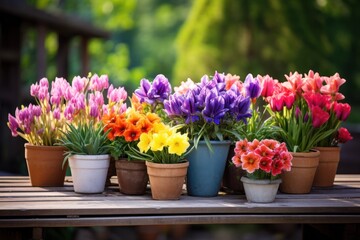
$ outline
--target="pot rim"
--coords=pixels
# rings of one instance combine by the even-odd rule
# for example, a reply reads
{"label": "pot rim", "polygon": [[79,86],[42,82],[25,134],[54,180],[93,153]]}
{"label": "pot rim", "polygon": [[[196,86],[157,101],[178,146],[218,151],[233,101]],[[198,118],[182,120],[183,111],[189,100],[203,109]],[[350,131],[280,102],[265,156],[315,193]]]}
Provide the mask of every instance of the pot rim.
{"label": "pot rim", "polygon": [[157,168],[173,168],[188,167],[189,165],[189,161],[186,160],[185,162],[177,163],[171,163],[167,164],[163,163],[156,163],[148,161],[146,161],[146,166]]}

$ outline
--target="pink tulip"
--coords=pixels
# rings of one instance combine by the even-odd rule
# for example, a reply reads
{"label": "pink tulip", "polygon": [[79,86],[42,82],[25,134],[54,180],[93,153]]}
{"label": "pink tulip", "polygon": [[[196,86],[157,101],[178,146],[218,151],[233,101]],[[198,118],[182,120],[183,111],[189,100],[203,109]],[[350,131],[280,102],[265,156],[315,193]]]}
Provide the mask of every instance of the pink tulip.
{"label": "pink tulip", "polygon": [[353,138],[349,132],[346,128],[343,127],[339,129],[337,133],[337,138],[340,144],[341,143],[346,143],[348,141],[353,139]]}
{"label": "pink tulip", "polygon": [[259,75],[257,77],[260,81],[262,89],[261,96],[266,97],[264,98],[269,97],[273,95],[275,89],[275,85],[276,85],[278,81],[273,79],[273,78],[268,75],[267,75],[263,77]]}
{"label": "pink tulip", "polygon": [[350,114],[351,110],[351,106],[349,104],[345,103],[339,103],[335,102],[334,105],[334,111],[337,118],[341,121],[345,121],[348,117]]}
{"label": "pink tulip", "polygon": [[329,113],[323,110],[318,106],[313,106],[311,109],[312,119],[312,123],[313,127],[318,128],[322,126],[325,122],[327,122],[330,116]]}

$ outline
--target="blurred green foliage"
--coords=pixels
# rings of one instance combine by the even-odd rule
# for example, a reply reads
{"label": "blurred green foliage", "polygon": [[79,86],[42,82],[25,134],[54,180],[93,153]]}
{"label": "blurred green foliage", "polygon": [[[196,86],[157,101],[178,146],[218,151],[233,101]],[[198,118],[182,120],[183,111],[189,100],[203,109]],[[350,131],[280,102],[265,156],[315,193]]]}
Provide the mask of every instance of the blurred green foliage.
{"label": "blurred green foliage", "polygon": [[[360,33],[358,24],[360,20],[360,1],[354,0],[340,0],[336,1],[326,0],[283,1],[279,0],[267,1],[233,0],[199,0],[194,2],[189,15],[179,33],[177,39],[177,60],[173,76],[176,81],[184,81],[189,77],[194,80],[198,80],[204,73],[211,74],[216,70],[220,72],[228,72],[239,75],[243,81],[247,73],[259,74],[263,75],[268,74],[282,81],[286,73],[297,71],[305,74],[311,69],[318,72],[322,75],[329,76],[337,72],[348,82],[340,88],[352,106],[359,105],[360,96],[357,92],[360,88]],[[360,122],[360,115],[353,112],[350,121]]]}
{"label": "blurred green foliage", "polygon": [[[296,71],[306,74],[310,68],[322,75],[332,75],[337,72],[348,81],[341,89],[352,106],[359,105],[360,95],[356,93],[360,88],[360,33],[358,25],[360,21],[360,0],[320,0],[288,1],[274,0],[270,1],[230,0],[200,0],[194,1],[156,0],[26,0],[32,5],[50,11],[59,11],[85,19],[97,26],[112,31],[111,39],[105,41],[100,39],[90,41],[91,71],[100,74],[108,74],[114,85],[124,85],[130,93],[138,86],[140,79],[144,77],[152,80],[158,73],[162,73],[170,79],[174,85],[189,78],[197,80],[204,74],[213,74],[215,70],[239,75],[243,80],[247,73],[259,74],[263,75],[268,74],[280,80],[284,80],[284,74]],[[23,52],[23,77],[33,83],[35,74],[27,67],[33,65],[34,43],[27,40]],[[56,37],[50,34],[45,41],[48,52],[48,79],[54,78],[56,74],[55,59]],[[73,41],[71,47],[71,61],[70,76],[78,75],[80,69],[77,49],[81,41]],[[349,121],[360,122],[360,115],[352,111]],[[35,41],[34,33],[28,32],[28,39]]]}

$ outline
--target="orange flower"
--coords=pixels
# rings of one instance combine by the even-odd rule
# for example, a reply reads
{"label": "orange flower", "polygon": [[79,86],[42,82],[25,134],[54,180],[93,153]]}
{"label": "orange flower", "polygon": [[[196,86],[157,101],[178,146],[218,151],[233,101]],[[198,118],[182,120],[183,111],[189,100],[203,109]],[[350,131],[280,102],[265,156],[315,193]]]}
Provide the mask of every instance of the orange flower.
{"label": "orange flower", "polygon": [[238,155],[234,155],[232,158],[232,160],[233,164],[237,167],[240,167],[242,165],[240,157]]}
{"label": "orange flower", "polygon": [[239,155],[241,155],[247,152],[248,148],[248,143],[247,139],[243,139],[245,140],[241,140],[237,142],[236,141],[235,153]]}
{"label": "orange flower", "polygon": [[127,121],[127,122],[131,124],[136,125],[139,120],[140,120],[142,116],[139,112],[131,111],[129,114]]}
{"label": "orange flower", "polygon": [[260,156],[253,152],[248,152],[250,153],[244,154],[241,156],[242,168],[248,172],[249,173],[253,173],[255,170],[259,168],[260,160]]}
{"label": "orange flower", "polygon": [[131,100],[132,108],[136,110],[137,111],[141,112],[142,110],[142,104],[141,104],[139,99],[133,92]]}
{"label": "orange flower", "polygon": [[248,149],[251,151],[253,151],[259,146],[260,142],[259,140],[255,139],[250,143],[249,142]]}
{"label": "orange flower", "polygon": [[265,139],[260,142],[272,150],[274,150],[278,144],[278,141],[271,139]]}
{"label": "orange flower", "polygon": [[136,127],[138,127],[141,131],[143,133],[147,133],[151,130],[153,125],[152,124],[147,118],[142,118],[137,122]]}
{"label": "orange flower", "polygon": [[147,119],[151,122],[151,124],[157,123],[161,122],[161,121],[160,117],[156,114],[154,113],[150,113],[150,112],[146,114]]}
{"label": "orange flower", "polygon": [[114,135],[115,131],[114,130],[116,119],[116,114],[112,113],[111,113],[107,115],[105,114],[104,116],[103,114],[102,121],[105,126],[104,129],[105,132],[109,130],[109,129],[113,129],[108,133],[108,136],[107,136],[109,140],[114,140],[115,136]]}
{"label": "orange flower", "polygon": [[123,134],[124,137],[127,142],[130,142],[138,140],[141,134],[141,130],[137,127],[135,125],[129,124],[128,125],[126,129]]}
{"label": "orange flower", "polygon": [[113,131],[115,131],[114,135],[115,137],[119,137],[123,136],[124,133],[127,127],[127,124],[126,119],[120,116],[118,116],[116,120],[116,123],[114,127]]}

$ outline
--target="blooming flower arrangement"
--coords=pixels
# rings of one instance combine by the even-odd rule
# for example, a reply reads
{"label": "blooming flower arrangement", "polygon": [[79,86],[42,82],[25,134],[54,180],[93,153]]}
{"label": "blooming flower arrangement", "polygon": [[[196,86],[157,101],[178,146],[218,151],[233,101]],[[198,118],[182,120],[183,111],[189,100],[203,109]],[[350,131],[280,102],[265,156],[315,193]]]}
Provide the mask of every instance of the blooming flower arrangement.
{"label": "blooming flower arrangement", "polygon": [[161,119],[157,114],[148,112],[149,113],[142,111],[135,108],[134,103],[133,106],[128,108],[125,112],[118,113],[113,111],[103,115],[102,121],[105,126],[104,131],[109,131],[108,135],[108,139],[112,142],[112,146],[111,155],[116,159],[120,157],[128,157],[126,152],[128,151],[131,146],[135,146],[139,141],[141,134],[150,132],[156,123],[160,123]]}
{"label": "blooming flower arrangement", "polygon": [[[127,108],[124,102],[127,98],[127,94],[123,87],[115,88],[109,84],[108,77],[104,75],[99,76],[95,74],[87,77],[74,77],[72,81],[72,86],[65,78],[57,78],[51,84],[51,90],[49,87],[49,83],[48,79],[44,78],[31,86],[30,95],[35,98],[36,104],[29,104],[27,107],[23,106],[15,111],[15,116],[8,114],[8,124],[13,136],[20,136],[32,145],[42,145],[51,146],[57,144],[62,133],[67,130],[67,124],[72,124],[76,125],[82,122],[98,122],[103,114],[112,111],[122,112]],[[107,94],[108,102],[106,105],[103,94],[107,88]]]}
{"label": "blooming flower arrangement", "polygon": [[268,138],[275,139],[279,136],[280,129],[273,122],[269,121],[268,117],[266,113],[266,108],[258,105],[263,103],[265,98],[272,94],[271,89],[267,88],[270,86],[267,83],[271,78],[267,75],[263,77],[259,75],[255,77],[251,74],[247,75],[244,82],[241,81],[239,76],[228,74],[225,77],[226,89],[228,90],[235,86],[245,96],[249,96],[251,102],[250,106],[251,116],[246,118],[246,122],[241,122],[233,126],[241,139],[246,139],[250,140],[259,139],[259,140]]}
{"label": "blooming flower arrangement", "polygon": [[169,99],[164,101],[165,111],[172,125],[181,125],[186,131],[196,147],[200,140],[205,140],[209,148],[212,149],[210,142],[212,140],[224,140],[229,139],[232,134],[237,134],[233,130],[236,124],[239,124],[241,121],[246,122],[246,118],[251,117],[250,108],[250,97],[244,94],[239,89],[235,84],[227,90],[226,86],[225,75],[216,72],[212,78],[206,75],[202,77],[200,82],[196,83],[189,79],[178,87],[174,88],[175,92],[169,96]]}
{"label": "blooming flower arrangement", "polygon": [[171,127],[161,122],[159,122],[154,124],[153,128],[149,132],[145,132],[140,135],[140,141],[138,142],[136,147],[131,147],[127,154],[134,159],[150,161],[152,162],[165,164],[178,163],[185,161],[184,158],[190,145],[189,140],[186,134],[183,134],[177,131],[177,127]]}
{"label": "blooming flower arrangement", "polygon": [[[339,128],[340,124],[348,118],[351,108],[349,104],[339,102],[345,98],[339,91],[339,87],[346,82],[337,73],[330,77],[322,76],[310,70],[308,74],[303,75],[296,72],[293,74],[285,75],[287,81],[281,83],[275,80],[270,79],[264,84],[266,88],[270,90],[266,100],[269,104],[268,109],[273,121],[282,129],[282,139],[286,142],[288,149],[294,152],[307,152],[312,148],[319,145],[324,146],[336,145],[339,141],[344,142],[352,138],[345,128]],[[336,137],[340,136],[341,140]],[[336,132],[340,129],[340,133]]]}
{"label": "blooming flower arrangement", "polygon": [[240,167],[247,172],[247,177],[251,179],[267,179],[272,180],[280,178],[280,174],[284,171],[291,171],[291,166],[292,154],[288,152],[285,142],[281,143],[275,140],[271,139],[264,139],[260,141],[256,139],[250,142],[246,139],[235,142],[236,146],[234,150],[235,155],[233,156],[232,161],[236,167]]}

